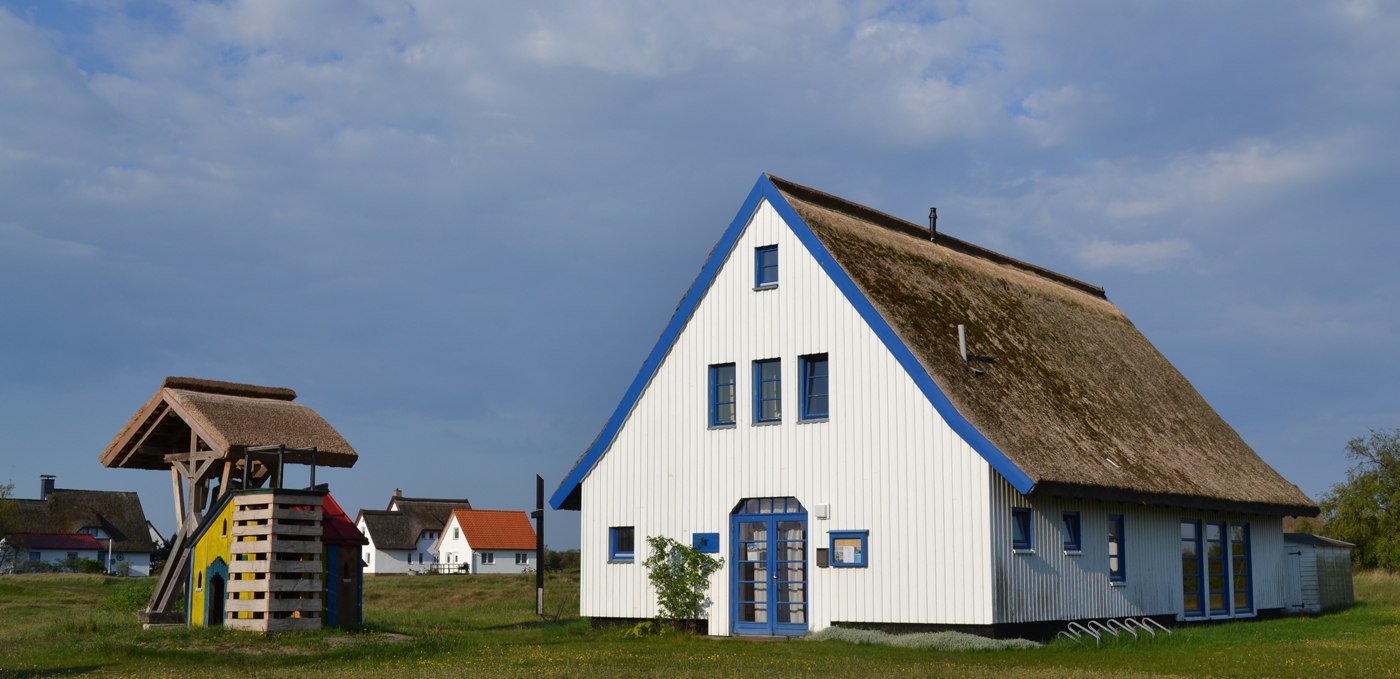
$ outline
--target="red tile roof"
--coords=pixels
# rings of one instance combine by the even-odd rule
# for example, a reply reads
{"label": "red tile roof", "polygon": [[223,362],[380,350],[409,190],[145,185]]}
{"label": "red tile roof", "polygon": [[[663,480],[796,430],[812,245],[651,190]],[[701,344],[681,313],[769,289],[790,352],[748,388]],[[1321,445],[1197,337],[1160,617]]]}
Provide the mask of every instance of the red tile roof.
{"label": "red tile roof", "polygon": [[368,545],[368,540],[359,530],[331,495],[327,494],[323,499],[322,512],[323,541],[335,544],[345,544]]}
{"label": "red tile roof", "polygon": [[15,533],[11,537],[28,549],[39,550],[102,550],[106,549],[95,537],[89,534],[24,533]]}
{"label": "red tile roof", "polygon": [[522,511],[463,509],[453,510],[453,516],[461,527],[465,538],[473,550],[491,549],[533,550],[536,546],[536,536],[528,516]]}

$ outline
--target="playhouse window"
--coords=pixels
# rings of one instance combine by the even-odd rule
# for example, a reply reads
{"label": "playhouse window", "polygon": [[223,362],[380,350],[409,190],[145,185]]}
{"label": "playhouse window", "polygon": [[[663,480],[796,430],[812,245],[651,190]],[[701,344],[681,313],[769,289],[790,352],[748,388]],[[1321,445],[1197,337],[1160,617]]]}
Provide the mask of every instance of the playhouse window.
{"label": "playhouse window", "polygon": [[755,248],[755,288],[767,288],[776,287],[778,283],[778,252],[777,245]]}
{"label": "playhouse window", "polygon": [[868,531],[846,530],[848,531],[830,531],[830,563],[832,567],[851,568],[863,568],[868,566]]}
{"label": "playhouse window", "polygon": [[609,560],[616,562],[633,562],[635,555],[634,544],[635,528],[631,526],[613,527],[609,529]]}
{"label": "playhouse window", "polygon": [[735,424],[736,418],[736,369],[733,363],[712,365],[709,368],[709,426],[731,426]]}
{"label": "playhouse window", "polygon": [[800,418],[804,420],[825,420],[829,414],[829,379],[827,354],[816,354],[800,357],[802,378],[800,399],[801,405]]}
{"label": "playhouse window", "polygon": [[1114,583],[1126,583],[1126,553],[1124,541],[1124,515],[1113,514],[1108,516],[1108,568],[1110,581]]}
{"label": "playhouse window", "polygon": [[1026,508],[1012,508],[1012,544],[1013,550],[1028,551],[1032,549],[1032,527],[1030,510]]}
{"label": "playhouse window", "polygon": [[1063,537],[1063,550],[1068,553],[1079,553],[1082,549],[1080,514],[1076,511],[1067,511],[1062,513]]}
{"label": "playhouse window", "polygon": [[758,423],[781,421],[781,363],[779,358],[753,361],[754,389],[754,421]]}

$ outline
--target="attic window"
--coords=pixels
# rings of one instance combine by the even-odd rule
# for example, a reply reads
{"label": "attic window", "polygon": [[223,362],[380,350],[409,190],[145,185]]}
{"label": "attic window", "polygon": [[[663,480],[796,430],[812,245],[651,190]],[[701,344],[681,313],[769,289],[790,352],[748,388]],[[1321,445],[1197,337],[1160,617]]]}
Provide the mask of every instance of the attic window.
{"label": "attic window", "polygon": [[778,253],[777,244],[755,248],[755,289],[764,289],[776,287],[778,283]]}

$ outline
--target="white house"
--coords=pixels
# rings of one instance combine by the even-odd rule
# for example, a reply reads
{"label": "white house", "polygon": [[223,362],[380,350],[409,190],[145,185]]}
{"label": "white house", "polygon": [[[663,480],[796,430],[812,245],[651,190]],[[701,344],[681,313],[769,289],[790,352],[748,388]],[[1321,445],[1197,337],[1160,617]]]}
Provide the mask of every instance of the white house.
{"label": "white house", "polygon": [[1183,621],[1252,616],[1284,607],[1282,516],[1317,514],[1314,503],[1261,459],[1107,298],[1102,289],[947,236],[936,229],[936,211],[928,228],[764,174],[724,233],[611,417],[550,499],[554,508],[581,510],[581,614],[595,618],[646,619],[657,609],[642,563],[646,536],[662,535],[689,542],[726,560],[709,589],[708,630],[716,634],[797,635],[834,625],[969,629],[995,634],[1042,634],[1061,620],[1146,616]]}
{"label": "white house", "polygon": [[51,565],[66,558],[101,560],[109,572],[140,576],[150,575],[151,556],[155,548],[148,531],[148,525],[139,497],[136,492],[83,490],[55,488],[55,477],[43,475],[39,499],[16,499],[13,503],[15,532],[5,537],[17,560],[41,561]]}
{"label": "white house", "polygon": [[405,498],[396,489],[386,510],[361,510],[356,519],[356,525],[369,541],[362,551],[366,575],[397,575],[438,570],[439,561],[435,546],[446,522],[454,509],[471,507],[468,499]]}
{"label": "white house", "polygon": [[524,511],[457,509],[452,512],[434,549],[450,573],[453,564],[460,564],[462,572],[486,574],[533,572],[536,567],[536,535],[528,517]]}

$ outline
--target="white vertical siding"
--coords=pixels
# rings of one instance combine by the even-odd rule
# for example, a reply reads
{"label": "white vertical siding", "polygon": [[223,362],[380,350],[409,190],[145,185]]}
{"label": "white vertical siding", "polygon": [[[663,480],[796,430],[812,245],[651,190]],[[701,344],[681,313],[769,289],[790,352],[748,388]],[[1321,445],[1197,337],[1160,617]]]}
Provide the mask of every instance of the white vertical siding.
{"label": "white vertical siding", "polygon": [[[1284,556],[1281,518],[1206,512],[1133,504],[1049,497],[1026,498],[997,476],[992,479],[991,539],[996,623],[1007,623],[1150,615],[1180,615],[1183,605],[1180,535],[1180,521],[1187,519],[1249,524],[1255,610],[1284,606]],[[1123,514],[1126,584],[1114,585],[1108,579],[1107,524],[1109,514]],[[1010,537],[1010,507],[1031,508],[1034,554],[1012,553]],[[1064,511],[1080,512],[1082,553],[1075,556],[1064,552],[1061,518]]]}
{"label": "white vertical siding", "polygon": [[[587,616],[647,617],[655,614],[654,598],[640,562],[646,555],[646,536],[663,535],[688,543],[693,532],[719,532],[726,568],[713,579],[709,617],[712,634],[730,631],[731,511],[739,500],[750,497],[797,497],[809,511],[809,629],[821,629],[833,621],[968,624],[991,624],[991,555],[987,552],[991,469],[946,424],[771,207],[764,203],[755,213],[728,260],[609,448],[582,485],[582,613]],[[798,356],[813,353],[829,354],[830,420],[822,423],[798,423]],[[751,360],[781,358],[783,423],[763,426],[752,425],[753,392]],[[731,362],[737,366],[737,427],[708,429],[708,365]],[[815,548],[827,546],[827,530],[869,530],[869,568],[815,568]],[[754,291],[754,247],[778,244],[781,282],[774,290]],[[607,563],[610,526],[636,526],[636,562]],[[817,520],[815,507],[830,505],[830,520]],[[958,350],[950,329],[949,351]]]}

